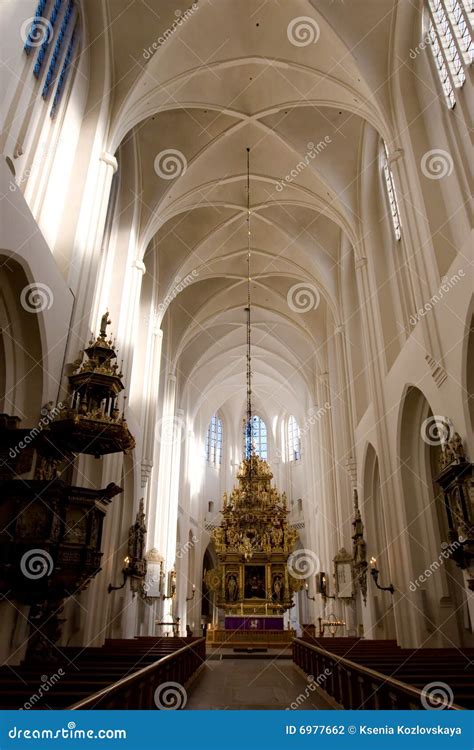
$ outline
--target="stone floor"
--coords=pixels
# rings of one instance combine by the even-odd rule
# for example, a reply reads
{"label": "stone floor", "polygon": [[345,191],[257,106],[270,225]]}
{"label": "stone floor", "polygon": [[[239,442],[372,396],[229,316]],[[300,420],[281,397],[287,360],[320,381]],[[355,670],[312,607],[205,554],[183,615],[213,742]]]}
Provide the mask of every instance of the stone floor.
{"label": "stone floor", "polygon": [[311,685],[290,659],[240,658],[236,659],[229,658],[220,660],[208,660],[197,679],[189,688],[186,709],[194,709],[237,710],[242,709],[265,710],[274,710],[290,708],[302,710],[334,708],[319,689],[312,690],[307,686]]}

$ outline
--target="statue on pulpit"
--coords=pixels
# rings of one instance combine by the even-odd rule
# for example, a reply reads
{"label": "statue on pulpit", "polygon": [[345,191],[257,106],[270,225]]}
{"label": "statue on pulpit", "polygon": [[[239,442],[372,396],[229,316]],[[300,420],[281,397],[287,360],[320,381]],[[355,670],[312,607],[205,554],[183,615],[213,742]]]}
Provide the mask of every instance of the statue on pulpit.
{"label": "statue on pulpit", "polygon": [[108,309],[105,314],[102,316],[100,326],[100,337],[105,339],[107,334],[106,335],[106,330],[107,326],[111,324],[111,319],[110,321],[109,316]]}

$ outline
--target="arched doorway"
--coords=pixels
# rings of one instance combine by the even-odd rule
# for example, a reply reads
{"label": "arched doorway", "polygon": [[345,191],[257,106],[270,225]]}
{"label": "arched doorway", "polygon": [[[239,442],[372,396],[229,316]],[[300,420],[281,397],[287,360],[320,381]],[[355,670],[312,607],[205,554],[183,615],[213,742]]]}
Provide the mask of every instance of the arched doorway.
{"label": "arched doorway", "polygon": [[34,289],[21,265],[10,257],[0,254],[0,413],[6,413],[13,416],[11,404],[15,404],[14,415],[22,418],[25,427],[36,424],[40,417],[43,394],[43,363],[40,327],[43,300],[40,285]]}
{"label": "arched doorway", "polygon": [[[389,556],[388,551],[390,542],[387,538],[386,523],[382,499],[379,463],[376,451],[370,443],[367,450],[365,465],[362,508],[365,520],[367,545],[368,543],[367,558],[375,557],[377,561],[377,566],[391,581]],[[368,584],[368,604],[370,615],[370,621],[365,629],[365,635],[370,638],[385,639],[396,638],[396,632],[393,611],[393,599],[389,593],[378,590],[369,579]]]}
{"label": "arched doorway", "polygon": [[417,387],[410,387],[406,393],[402,408],[400,427],[400,465],[403,489],[406,524],[405,533],[410,551],[413,580],[408,582],[413,604],[418,610],[424,646],[448,646],[455,642],[465,644],[467,607],[462,577],[454,562],[445,558],[442,553],[449,537],[446,517],[439,489],[433,478],[438,474],[439,458],[443,430],[440,426],[444,425],[449,429],[449,419],[441,415],[434,415],[423,393]]}

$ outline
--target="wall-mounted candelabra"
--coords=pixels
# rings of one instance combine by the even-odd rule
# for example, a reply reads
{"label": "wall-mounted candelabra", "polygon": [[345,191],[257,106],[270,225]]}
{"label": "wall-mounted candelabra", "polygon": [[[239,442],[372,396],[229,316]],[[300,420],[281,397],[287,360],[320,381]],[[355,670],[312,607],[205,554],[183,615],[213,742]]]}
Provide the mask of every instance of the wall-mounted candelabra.
{"label": "wall-mounted candelabra", "polygon": [[384,591],[388,591],[393,595],[395,590],[391,582],[387,587],[381,586],[378,581],[379,575],[379,571],[377,565],[376,558],[372,557],[370,561],[371,567],[371,575],[376,586],[379,590]]}
{"label": "wall-mounted candelabra", "polygon": [[109,594],[113,591],[119,590],[124,588],[129,577],[132,573],[130,565],[130,559],[127,555],[124,559],[124,564],[122,570],[123,581],[121,585],[115,586],[110,583],[109,584],[107,589]]}
{"label": "wall-mounted candelabra", "polygon": [[304,584],[304,588],[307,598],[312,601],[316,601],[316,597],[310,596],[309,593],[309,585],[310,584],[306,583]]}
{"label": "wall-mounted candelabra", "polygon": [[328,599],[335,599],[338,597],[335,595],[329,595],[328,591],[329,591],[328,585],[327,574],[324,572],[320,572],[317,577],[316,582],[316,592],[322,596],[324,601]]}
{"label": "wall-mounted candelabra", "polygon": [[192,588],[192,592],[191,596],[186,598],[186,602],[191,601],[194,599],[196,588],[196,587],[193,583]]}
{"label": "wall-mounted candelabra", "polygon": [[168,572],[168,594],[162,594],[162,599],[165,600],[170,599],[174,599],[176,595],[176,572],[174,569]]}

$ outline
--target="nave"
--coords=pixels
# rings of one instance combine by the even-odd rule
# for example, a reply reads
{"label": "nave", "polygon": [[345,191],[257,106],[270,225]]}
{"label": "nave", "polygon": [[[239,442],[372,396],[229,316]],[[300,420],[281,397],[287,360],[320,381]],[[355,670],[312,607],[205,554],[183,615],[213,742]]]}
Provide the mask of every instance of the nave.
{"label": "nave", "polygon": [[239,655],[222,657],[217,655],[206,662],[206,668],[203,675],[192,685],[189,691],[186,709],[245,710],[316,710],[320,709],[331,710],[334,706],[321,692],[309,687],[312,683],[297,669],[288,655],[276,658],[269,657],[265,659],[257,655],[253,658],[246,658]]}
{"label": "nave", "polygon": [[200,708],[213,699],[217,708],[322,707],[325,700],[347,709],[472,709],[472,665],[474,642],[474,307],[470,186],[472,70],[471,10],[465,0],[203,0],[178,8],[174,0],[10,0],[1,3],[0,314],[0,684],[6,708]]}

